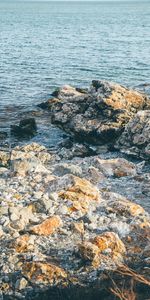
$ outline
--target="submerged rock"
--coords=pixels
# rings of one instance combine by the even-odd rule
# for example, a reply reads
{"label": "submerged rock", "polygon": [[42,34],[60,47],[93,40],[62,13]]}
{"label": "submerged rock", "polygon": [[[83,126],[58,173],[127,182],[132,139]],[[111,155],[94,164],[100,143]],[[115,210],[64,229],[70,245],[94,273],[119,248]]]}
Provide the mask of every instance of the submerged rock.
{"label": "submerged rock", "polygon": [[35,135],[37,131],[37,126],[34,118],[30,118],[28,119],[24,119],[20,121],[19,125],[11,125],[11,134],[19,138],[27,138],[31,137]]}

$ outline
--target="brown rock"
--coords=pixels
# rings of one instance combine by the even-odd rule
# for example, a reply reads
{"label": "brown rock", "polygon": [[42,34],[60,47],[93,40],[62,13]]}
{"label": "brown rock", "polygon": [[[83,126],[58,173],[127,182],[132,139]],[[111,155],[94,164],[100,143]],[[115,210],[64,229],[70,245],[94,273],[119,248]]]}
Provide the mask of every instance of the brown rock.
{"label": "brown rock", "polygon": [[33,251],[34,247],[34,239],[32,238],[33,237],[27,234],[24,235],[19,237],[18,237],[14,243],[14,245],[13,245],[15,249],[16,252],[19,253],[24,253],[29,251]]}
{"label": "brown rock", "polygon": [[113,256],[118,253],[119,254],[123,255],[126,251],[125,247],[123,243],[120,239],[118,235],[116,233],[112,232],[106,232],[102,234],[98,236],[97,236],[93,239],[93,243],[99,248],[100,252],[102,252],[106,251],[111,250],[111,253]]}
{"label": "brown rock", "polygon": [[27,277],[31,282],[36,283],[51,284],[51,285],[60,283],[62,281],[67,279],[67,273],[61,268],[55,265],[47,263],[37,262],[25,262],[23,266],[22,271],[23,275]]}
{"label": "brown rock", "polygon": [[100,198],[100,194],[97,188],[88,181],[89,180],[79,178],[79,177],[72,176],[72,184],[65,190],[59,192],[59,195],[61,198],[70,200],[73,202],[73,206],[76,210],[80,210],[87,211],[90,201],[92,201],[99,202]]}
{"label": "brown rock", "polygon": [[76,233],[78,233],[82,235],[84,234],[84,222],[82,221],[80,222],[76,222],[72,223],[72,227],[71,225],[73,231]]}
{"label": "brown rock", "polygon": [[62,222],[59,216],[54,216],[49,218],[48,218],[40,224],[32,227],[31,229],[30,227],[30,229],[33,234],[42,235],[46,236],[49,235],[53,234],[60,226],[61,228]]}
{"label": "brown rock", "polygon": [[106,193],[106,197],[110,198],[110,199],[107,203],[107,208],[108,212],[110,210],[113,212],[121,214],[119,215],[124,215],[126,216],[131,215],[129,216],[135,217],[146,214],[144,208],[137,204],[132,202],[121,196],[117,194],[113,193]]}
{"label": "brown rock", "polygon": [[86,241],[84,242],[83,243],[79,245],[79,252],[82,258],[89,261],[95,261],[99,259],[99,254],[100,252],[98,246],[92,243],[93,242]]}

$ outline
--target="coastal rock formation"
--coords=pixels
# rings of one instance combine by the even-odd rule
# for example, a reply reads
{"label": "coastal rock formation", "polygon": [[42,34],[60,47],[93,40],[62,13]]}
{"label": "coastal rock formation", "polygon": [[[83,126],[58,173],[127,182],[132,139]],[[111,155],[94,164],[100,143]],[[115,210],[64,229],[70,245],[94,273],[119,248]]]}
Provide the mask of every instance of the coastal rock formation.
{"label": "coastal rock formation", "polygon": [[[28,299],[48,299],[52,295],[54,299],[67,299],[65,293],[75,299],[74,290],[78,289],[78,299],[84,299],[82,292],[88,291],[92,297],[96,294],[96,299],[114,300],[115,298],[112,292],[117,285],[120,289],[125,286],[132,289],[131,278],[135,282],[134,293],[138,295],[138,300],[147,299],[150,292],[149,256],[150,226],[150,215],[144,208],[149,210],[150,180],[149,172],[143,172],[142,166],[137,163],[132,163],[120,157],[116,158],[109,152],[108,158],[100,155],[82,158],[76,157],[71,160],[58,159],[58,154],[49,153],[50,159],[44,161],[45,172],[40,168],[38,173],[36,167],[32,168],[21,176],[16,172],[12,172],[11,163],[6,168],[1,168],[0,179],[0,262],[0,297],[5,300]],[[16,148],[12,150],[11,158],[17,161],[19,155],[31,156],[36,158],[35,163],[39,164],[38,154],[44,150],[45,155],[49,151],[38,144],[32,143],[23,147],[18,147],[18,157]],[[144,209],[140,204],[143,203]]]}
{"label": "coastal rock formation", "polygon": [[119,139],[119,140],[117,144],[118,148],[123,152],[127,154],[130,154],[139,157],[147,159],[150,159],[150,110],[145,110],[147,111],[139,111],[135,116],[126,126],[124,131]]}
{"label": "coastal rock formation", "polygon": [[59,126],[82,142],[85,141],[99,145],[107,144],[109,146],[113,145],[114,141],[119,137],[125,126],[136,113],[139,110],[147,109],[150,105],[149,99],[145,95],[138,92],[110,82],[94,80],[89,89],[85,90],[73,88],[69,86],[65,86],[59,89],[52,94],[53,98],[49,99],[45,104],[41,106],[50,110],[53,123]]}

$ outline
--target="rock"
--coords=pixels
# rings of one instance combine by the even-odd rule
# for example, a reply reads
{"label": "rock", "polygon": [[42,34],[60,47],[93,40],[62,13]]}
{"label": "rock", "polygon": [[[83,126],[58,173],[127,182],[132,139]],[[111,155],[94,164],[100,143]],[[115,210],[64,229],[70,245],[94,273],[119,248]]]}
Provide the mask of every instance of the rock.
{"label": "rock", "polygon": [[87,211],[90,204],[90,202],[95,201],[93,202],[99,203],[100,199],[100,194],[97,188],[88,181],[89,180],[78,178],[80,177],[71,176],[72,181],[66,189],[59,192],[59,197],[64,198],[62,199],[67,199],[73,202],[73,209],[78,210],[82,210],[86,212]]}
{"label": "rock", "polygon": [[46,235],[50,235],[57,231],[59,227],[60,228],[62,226],[62,222],[59,216],[54,216],[49,218],[48,218],[40,224],[38,225],[36,225],[30,228],[30,231],[34,234],[48,236]]}
{"label": "rock", "polygon": [[47,150],[44,146],[37,143],[32,143],[30,144],[29,144],[21,146],[16,146],[13,150],[12,148],[11,155],[11,160],[22,159],[29,159],[34,158],[36,157],[42,164],[47,163],[50,159],[51,161],[51,156],[47,151]]}
{"label": "rock", "polygon": [[131,215],[129,216],[135,217],[146,214],[145,213],[145,211],[142,206],[141,206],[126,199],[125,197],[121,196],[118,194],[110,192],[111,193],[105,193],[105,198],[107,199],[108,197],[109,201],[107,201],[107,210],[113,212],[121,214],[119,215],[124,215],[126,216]]}
{"label": "rock", "polygon": [[49,173],[49,171],[42,165],[40,160],[35,157],[31,157],[33,158],[23,159],[21,158],[14,160],[11,161],[11,168],[13,172],[19,176],[23,176],[23,177],[27,175],[27,173],[35,171],[33,172],[38,173]]}
{"label": "rock", "polygon": [[62,281],[67,281],[67,273],[61,268],[53,264],[38,262],[27,262],[25,263],[24,263],[22,272],[25,277],[33,283],[35,284],[42,283],[45,285],[48,284],[52,285],[56,285]]}
{"label": "rock", "polygon": [[98,236],[97,236],[93,239],[93,243],[99,248],[100,253],[107,253],[109,251],[114,257],[117,253],[122,255],[125,254],[126,250],[125,246],[116,233],[112,232],[104,232],[104,233]]}
{"label": "rock", "polygon": [[0,132],[0,141],[2,141],[6,139],[8,135],[7,132],[1,131]]}
{"label": "rock", "polygon": [[11,125],[11,134],[19,138],[24,138],[31,137],[35,135],[37,131],[37,126],[34,118],[30,118],[28,119],[24,119],[20,121],[19,125]]}
{"label": "rock", "polygon": [[4,232],[1,225],[0,226],[0,239],[4,234]]}
{"label": "rock", "polygon": [[104,160],[97,158],[94,160],[94,164],[99,170],[101,172],[106,176],[124,177],[125,176],[135,176],[136,174],[136,168],[135,164],[134,164],[130,162],[125,159],[121,158],[117,158]]}
{"label": "rock", "polygon": [[114,141],[119,137],[125,126],[138,110],[145,109],[150,106],[148,97],[136,91],[131,90],[117,84],[105,81],[100,81],[93,81],[91,86],[86,93],[82,93],[71,87],[67,86],[59,89],[53,94],[55,98],[48,100],[48,108],[50,109],[53,123],[63,128],[64,130],[83,142],[84,141],[90,142],[99,145],[107,144],[113,146]]}
{"label": "rock", "polygon": [[28,282],[25,278],[21,278],[17,280],[15,286],[15,287],[17,290],[21,290],[25,288],[27,286]]}
{"label": "rock", "polygon": [[0,164],[3,166],[7,166],[10,159],[10,153],[9,152],[1,151],[0,152]]}
{"label": "rock", "polygon": [[25,234],[21,236],[20,236],[14,241],[12,245],[15,249],[16,252],[19,253],[23,253],[31,251],[35,250],[34,249],[34,243],[35,237],[31,235]]}
{"label": "rock", "polygon": [[83,259],[87,260],[93,262],[91,261],[96,261],[98,258],[100,252],[98,247],[94,244],[88,241],[87,241],[83,242],[83,243],[79,245],[79,253]]}
{"label": "rock", "polygon": [[125,130],[120,137],[117,143],[117,148],[119,148],[122,152],[149,160],[150,158],[150,110],[146,110],[148,111],[139,111],[131,121],[126,125]]}
{"label": "rock", "polygon": [[82,168],[78,166],[72,164],[62,163],[64,164],[60,164],[56,166],[53,172],[54,174],[58,176],[62,176],[67,174],[71,174],[77,176],[79,176],[79,178],[82,174]]}
{"label": "rock", "polygon": [[79,233],[77,234],[83,235],[84,233],[84,222],[82,221],[80,222],[75,222],[71,224],[71,227],[74,233]]}
{"label": "rock", "polygon": [[95,237],[94,239],[87,242],[88,241],[86,241],[79,245],[79,252],[82,257],[86,260],[91,261],[94,266],[97,267],[101,264],[105,263],[106,257],[108,258],[108,262],[112,263],[111,260],[109,262],[109,258],[111,258],[114,263],[119,263],[123,261],[123,257],[126,252],[126,250],[125,246],[116,233],[112,232],[104,232],[104,233],[100,235]]}

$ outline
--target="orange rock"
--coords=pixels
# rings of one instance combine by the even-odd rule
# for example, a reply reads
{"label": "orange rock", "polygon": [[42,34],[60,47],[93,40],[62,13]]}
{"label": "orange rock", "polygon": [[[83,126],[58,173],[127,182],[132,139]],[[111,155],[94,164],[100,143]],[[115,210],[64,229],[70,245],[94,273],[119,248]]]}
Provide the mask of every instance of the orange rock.
{"label": "orange rock", "polygon": [[94,201],[98,202],[100,199],[100,194],[97,188],[88,181],[89,180],[79,178],[74,176],[72,176],[72,185],[67,188],[67,189],[60,192],[59,191],[59,196],[64,199],[67,199],[73,201],[73,207],[77,210],[81,210],[86,211],[88,210],[89,202],[90,201]]}
{"label": "orange rock", "polygon": [[62,222],[59,216],[54,216],[49,218],[48,218],[40,224],[32,227],[31,230],[31,232],[38,235],[42,235],[46,236],[54,233],[62,224]]}
{"label": "orange rock", "polygon": [[17,238],[13,244],[13,248],[14,247],[16,252],[19,253],[26,253],[24,252],[32,251],[34,247],[34,240],[31,235],[30,237],[28,234],[25,234]]}
{"label": "orange rock", "polygon": [[31,281],[39,283],[48,284],[57,284],[64,280],[65,279],[67,279],[67,274],[63,269],[52,264],[40,262],[26,262],[25,264],[24,262],[22,269],[22,273]]}
{"label": "orange rock", "polygon": [[111,250],[111,252],[113,255],[117,253],[122,254],[124,254],[126,251],[125,247],[123,243],[120,239],[118,235],[116,233],[112,232],[106,232],[101,235],[95,237],[93,241],[94,244],[99,248],[100,252],[106,251],[107,250]]}
{"label": "orange rock", "polygon": [[126,198],[114,193],[107,193],[106,197],[109,196],[107,197],[111,200],[107,201],[108,207],[107,205],[108,212],[110,209],[113,213],[114,212],[121,214],[130,215],[134,217],[136,217],[140,215],[144,215],[145,213],[145,212],[144,208],[139,205],[128,200]]}

